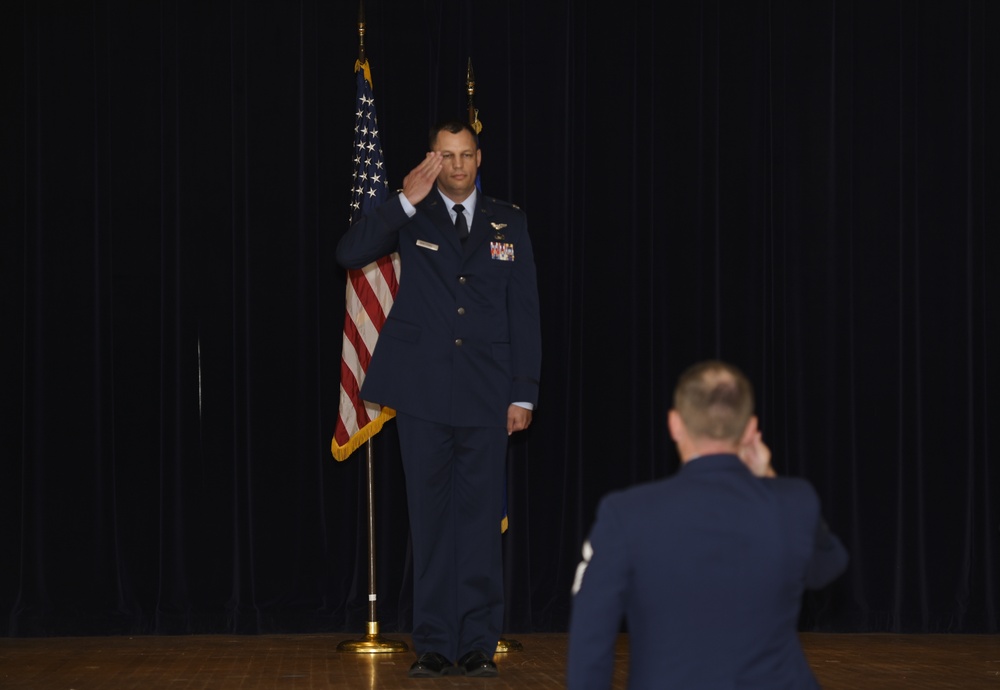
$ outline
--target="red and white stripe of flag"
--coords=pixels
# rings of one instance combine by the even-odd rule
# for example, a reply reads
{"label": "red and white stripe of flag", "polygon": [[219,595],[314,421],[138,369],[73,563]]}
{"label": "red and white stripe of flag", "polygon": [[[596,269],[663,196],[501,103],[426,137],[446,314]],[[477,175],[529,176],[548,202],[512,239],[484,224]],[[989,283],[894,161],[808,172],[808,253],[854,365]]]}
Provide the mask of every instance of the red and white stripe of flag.
{"label": "red and white stripe of flag", "polygon": [[355,450],[381,429],[382,425],[395,414],[393,410],[361,399],[360,390],[380,331],[390,310],[397,290],[400,265],[398,254],[394,253],[360,269],[349,270],[346,292],[346,307],[342,350],[339,412],[331,451],[337,460],[344,460]]}

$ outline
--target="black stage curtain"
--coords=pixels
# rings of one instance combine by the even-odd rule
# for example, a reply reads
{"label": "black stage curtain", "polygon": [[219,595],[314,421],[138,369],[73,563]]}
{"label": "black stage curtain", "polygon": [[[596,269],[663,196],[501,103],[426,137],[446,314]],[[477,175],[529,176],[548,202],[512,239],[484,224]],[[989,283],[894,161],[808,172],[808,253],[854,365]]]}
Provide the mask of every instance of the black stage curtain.
{"label": "black stage curtain", "polygon": [[[853,558],[847,574],[803,604],[804,631],[998,632],[1000,616],[1000,485],[998,478],[1000,251],[988,203],[997,193],[1000,4],[988,0],[659,2],[367,0],[367,41],[391,187],[422,158],[431,121],[465,114],[467,60],[473,59],[482,132],[484,191],[524,207],[534,235],[544,322],[543,395],[531,430],[512,442],[509,461],[510,529],[505,538],[509,632],[562,631],[567,627],[572,576],[599,498],[610,490],[672,474],[679,464],[664,425],[673,385],[681,369],[700,358],[721,357],[742,366],[756,385],[760,419],[780,473],[810,478]],[[345,278],[332,253],[347,225],[357,49],[357,3],[310,0],[22,1],[0,9],[2,264],[2,462],[0,466],[0,631],[7,636],[181,633],[364,632],[368,609],[364,458],[336,463],[329,452],[337,411]],[[409,630],[408,528],[395,428],[391,423],[374,445],[379,613],[382,633]]]}

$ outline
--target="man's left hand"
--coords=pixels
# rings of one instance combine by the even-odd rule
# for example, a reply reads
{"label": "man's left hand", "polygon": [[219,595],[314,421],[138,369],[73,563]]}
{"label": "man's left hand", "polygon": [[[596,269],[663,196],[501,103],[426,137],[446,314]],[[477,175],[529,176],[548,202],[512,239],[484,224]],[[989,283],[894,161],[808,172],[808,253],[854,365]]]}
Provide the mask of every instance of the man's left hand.
{"label": "man's left hand", "polygon": [[508,435],[526,429],[530,425],[532,418],[532,411],[523,407],[517,405],[511,404],[508,409],[507,422],[507,427]]}

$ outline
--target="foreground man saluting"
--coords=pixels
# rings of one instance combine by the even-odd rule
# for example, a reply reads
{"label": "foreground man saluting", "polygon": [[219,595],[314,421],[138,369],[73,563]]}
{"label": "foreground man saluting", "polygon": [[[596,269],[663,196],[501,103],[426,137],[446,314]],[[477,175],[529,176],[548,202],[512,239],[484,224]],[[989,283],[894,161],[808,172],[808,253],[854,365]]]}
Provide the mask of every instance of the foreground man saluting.
{"label": "foreground man saluting", "polygon": [[751,385],[735,366],[712,360],[692,366],[680,376],[667,422],[683,463],[676,476],[611,494],[602,500],[576,578],[569,638],[568,689],[611,688],[615,644],[623,617],[627,620],[629,637],[629,685],[630,689],[695,688],[702,690],[741,688],[765,690],[819,688],[798,641],[797,626],[803,589],[825,587],[847,567],[847,552],[822,519],[818,497],[810,484],[803,479],[777,478],[770,464],[770,452],[758,432]]}

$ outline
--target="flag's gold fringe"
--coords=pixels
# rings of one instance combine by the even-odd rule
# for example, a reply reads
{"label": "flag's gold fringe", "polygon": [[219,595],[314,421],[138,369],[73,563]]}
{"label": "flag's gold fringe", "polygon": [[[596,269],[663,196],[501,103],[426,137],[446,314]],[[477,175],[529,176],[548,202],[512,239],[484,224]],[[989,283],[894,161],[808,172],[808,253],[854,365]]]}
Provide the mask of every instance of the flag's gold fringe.
{"label": "flag's gold fringe", "polygon": [[372,85],[372,79],[369,64],[366,59],[364,63],[356,61],[355,68],[355,74],[359,69],[363,69],[365,78],[371,87]]}
{"label": "flag's gold fringe", "polygon": [[508,518],[505,514],[501,521],[501,533],[505,533],[507,531],[508,527]]}
{"label": "flag's gold fringe", "polygon": [[394,409],[387,407],[382,407],[380,414],[351,437],[345,445],[339,446],[334,438],[331,444],[331,450],[332,454],[337,461],[345,461],[356,450],[381,430],[384,424],[390,419],[394,418],[396,413]]}

